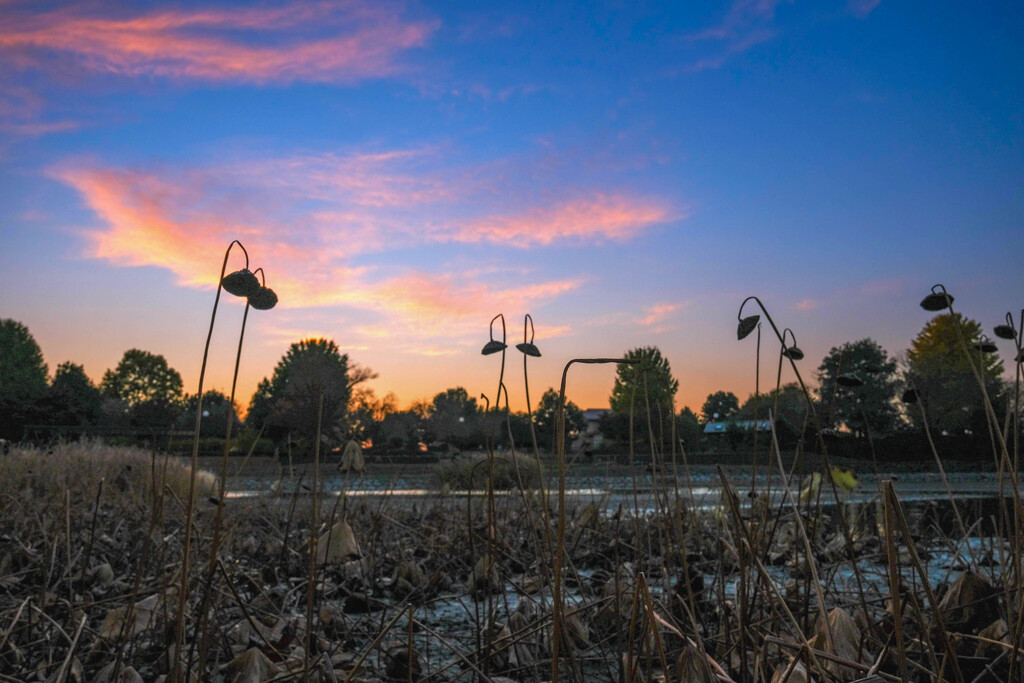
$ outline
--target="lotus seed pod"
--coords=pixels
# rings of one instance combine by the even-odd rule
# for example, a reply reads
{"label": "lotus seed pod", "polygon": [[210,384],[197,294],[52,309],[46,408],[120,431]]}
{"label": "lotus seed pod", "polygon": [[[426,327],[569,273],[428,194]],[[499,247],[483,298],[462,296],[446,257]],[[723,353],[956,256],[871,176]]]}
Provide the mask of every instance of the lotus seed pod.
{"label": "lotus seed pod", "polygon": [[490,355],[504,350],[507,346],[506,344],[492,339],[485,345],[481,351],[482,355]]}
{"label": "lotus seed pod", "polygon": [[737,329],[737,336],[738,340],[742,340],[751,334],[754,330],[759,322],[760,316],[756,314],[740,320]]}
{"label": "lotus seed pod", "polygon": [[516,345],[516,348],[527,356],[538,357],[542,356],[540,352],[536,345],[531,342],[525,342]]}
{"label": "lotus seed pod", "polygon": [[233,295],[241,297],[251,297],[259,290],[260,286],[259,282],[254,273],[245,268],[231,273],[225,276],[221,282],[222,287],[228,292]]}
{"label": "lotus seed pod", "polygon": [[256,293],[249,297],[249,304],[254,308],[258,310],[270,310],[277,304],[278,298],[275,292],[269,288],[260,286]]}

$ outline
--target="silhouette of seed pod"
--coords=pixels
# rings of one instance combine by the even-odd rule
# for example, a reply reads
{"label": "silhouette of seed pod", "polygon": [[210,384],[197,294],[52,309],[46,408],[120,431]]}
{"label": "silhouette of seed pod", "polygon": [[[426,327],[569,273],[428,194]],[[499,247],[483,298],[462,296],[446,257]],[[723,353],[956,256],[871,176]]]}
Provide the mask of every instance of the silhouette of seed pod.
{"label": "silhouette of seed pod", "polygon": [[983,339],[973,345],[978,350],[984,353],[994,353],[998,351],[998,347],[994,343],[987,339]]}
{"label": "silhouette of seed pod", "polygon": [[536,345],[531,342],[525,342],[516,345],[516,348],[523,353],[528,356],[539,357],[542,355]]}
{"label": "silhouette of seed pod", "polygon": [[849,388],[855,388],[863,386],[864,382],[854,374],[848,373],[840,374],[836,379],[837,383],[841,386]]}
{"label": "silhouette of seed pod", "polygon": [[946,293],[942,293],[932,292],[923,299],[920,305],[924,310],[932,312],[942,311],[952,304],[954,300],[953,296]]}
{"label": "silhouette of seed pod", "polygon": [[786,348],[782,351],[782,355],[794,361],[802,360],[805,356],[804,352],[795,345],[790,347]]}
{"label": "silhouette of seed pod", "polygon": [[261,286],[256,293],[249,297],[249,303],[254,309],[261,310],[269,310],[275,307],[278,302],[278,298],[275,292],[269,288]]}
{"label": "silhouette of seed pod", "polygon": [[737,336],[738,340],[742,340],[751,334],[754,330],[759,322],[760,316],[756,314],[742,319],[739,322],[737,330]]}
{"label": "silhouette of seed pod", "polygon": [[231,273],[223,277],[221,283],[222,287],[228,292],[233,295],[241,297],[251,297],[259,290],[260,284],[255,274],[246,268]]}
{"label": "silhouette of seed pod", "polygon": [[996,336],[1003,339],[1012,340],[1016,339],[1016,332],[1013,326],[1005,324],[995,326],[994,330],[993,330]]}
{"label": "silhouette of seed pod", "polygon": [[492,339],[485,345],[481,351],[482,355],[489,355],[503,351],[507,346],[506,344]]}

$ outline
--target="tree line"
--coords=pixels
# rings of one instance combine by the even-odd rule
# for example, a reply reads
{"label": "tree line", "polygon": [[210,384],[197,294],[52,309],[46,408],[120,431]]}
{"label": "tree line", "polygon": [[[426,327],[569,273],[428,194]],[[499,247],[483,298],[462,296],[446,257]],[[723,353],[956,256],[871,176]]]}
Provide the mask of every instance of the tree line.
{"label": "tree line", "polygon": [[[817,383],[808,396],[796,382],[769,387],[741,401],[727,390],[711,393],[697,413],[688,406],[676,413],[674,399],[680,385],[658,347],[635,348],[624,355],[638,363],[619,366],[609,400],[610,412],[601,419],[600,428],[609,449],[648,451],[665,448],[673,437],[688,451],[745,447],[756,432],[755,421],[771,418],[782,447],[792,448],[802,441],[809,448],[821,433],[849,438],[894,439],[929,428],[934,437],[966,441],[988,433],[981,391],[957,339],[957,324],[972,345],[981,339],[981,326],[973,320],[941,313],[927,323],[898,362],[870,337],[831,348],[814,373]],[[242,421],[238,406],[216,389],[203,394],[202,438],[223,438],[229,419],[242,445],[260,436],[264,445],[311,451],[321,414],[319,436],[329,448],[354,440],[390,452],[471,449],[514,444],[519,448],[553,449],[558,393],[548,388],[530,415],[486,409],[462,387],[453,387],[399,411],[394,393],[379,398],[366,383],[378,374],[352,361],[331,339],[307,339],[291,344],[270,376],[260,381]],[[26,327],[11,319],[0,321],[0,439],[20,440],[28,425],[94,427],[155,433],[192,430],[197,397],[184,392],[181,375],[160,355],[132,348],[94,385],[80,365],[64,361],[50,378],[41,350]],[[998,415],[1005,416],[1010,404],[999,356],[979,350],[976,360]],[[570,401],[566,411],[569,440],[587,429],[582,411]],[[721,434],[704,433],[710,421],[725,426]],[[899,400],[910,388],[920,400],[912,403]]]}
{"label": "tree line", "polygon": [[[1012,425],[1013,386],[1005,380],[1003,363],[983,336],[980,323],[957,314],[941,314],[931,318],[900,357],[891,357],[874,339],[866,338],[832,347],[813,373],[818,385],[805,391],[797,382],[787,382],[750,394],[742,403],[733,392],[717,391],[708,395],[698,414],[688,406],[673,415],[674,397],[678,387],[667,360],[655,346],[631,350],[626,356],[639,361],[638,365],[620,366],[610,400],[612,413],[602,420],[602,431],[643,451],[667,447],[666,433],[672,430],[685,451],[748,449],[769,416],[781,447],[789,450],[799,445],[816,451],[822,440],[832,444],[829,449],[849,455],[864,455],[871,449],[900,457],[927,457],[926,427],[942,452],[968,458],[990,451],[990,437],[982,390],[970,364],[974,360],[998,419]],[[959,339],[958,326],[974,356],[967,358]],[[770,437],[761,436],[761,448],[767,448]],[[781,356],[780,373],[790,361]],[[705,429],[713,421],[722,431]]]}
{"label": "tree line", "polygon": [[[558,393],[548,388],[530,416],[485,409],[462,387],[450,388],[427,400],[416,401],[406,410],[399,410],[393,392],[379,398],[366,382],[377,377],[375,372],[352,361],[331,339],[313,338],[291,344],[270,375],[259,382],[242,421],[239,406],[223,393],[214,389],[203,393],[201,437],[211,440],[223,439],[229,419],[239,444],[251,444],[256,437],[278,450],[289,448],[302,455],[311,451],[318,433],[327,447],[339,447],[351,439],[390,452],[417,452],[426,448],[444,450],[481,449],[490,444],[501,447],[510,440],[529,449],[536,437],[538,449],[552,449]],[[181,376],[161,355],[137,349],[127,350],[116,367],[107,371],[96,386],[80,365],[69,362],[59,364],[51,379],[40,348],[25,325],[13,320],[0,320],[0,438],[18,442],[32,427],[70,427],[82,430],[136,432],[144,436],[193,431],[197,397],[184,392]],[[583,412],[570,401],[566,411],[568,431],[573,435],[584,428]]]}

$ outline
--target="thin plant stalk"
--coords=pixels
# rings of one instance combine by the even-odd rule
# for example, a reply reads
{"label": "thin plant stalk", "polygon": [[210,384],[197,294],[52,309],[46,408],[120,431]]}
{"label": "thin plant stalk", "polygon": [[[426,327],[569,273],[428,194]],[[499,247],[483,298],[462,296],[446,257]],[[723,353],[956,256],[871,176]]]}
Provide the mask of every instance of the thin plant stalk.
{"label": "thin plant stalk", "polygon": [[[535,458],[540,459],[539,450],[532,413],[529,390],[528,377],[528,354],[523,352],[524,362],[524,384],[527,415]],[[527,343],[527,322],[531,330],[533,329],[533,320],[531,314],[526,314],[524,321],[524,343]]]}
{"label": "thin plant stalk", "polygon": [[556,545],[554,556],[554,562],[552,594],[553,599],[551,651],[552,655],[552,683],[559,683],[559,651],[563,636],[564,606],[562,601],[561,578],[563,569],[566,525],[565,504],[565,394],[568,370],[574,364],[620,364],[635,365],[640,361],[620,358],[584,358],[570,360],[564,367],[561,381],[556,421],[557,437],[558,493],[558,511]]}
{"label": "thin plant stalk", "polygon": [[[225,501],[226,480],[228,476],[231,435],[235,416],[234,410],[237,381],[248,313],[250,309],[248,298],[244,310],[234,367],[227,415],[221,471],[218,487],[217,507],[214,520],[214,526],[205,585],[200,608],[200,628],[201,636],[199,656],[199,671],[204,672],[208,655],[209,639],[205,629],[215,573],[221,542]],[[191,668],[192,651],[190,647],[187,668]],[[255,272],[264,275],[262,268],[258,268]]]}
{"label": "thin plant stalk", "polygon": [[[210,345],[221,291],[223,287],[222,283],[231,249],[236,244],[242,249],[248,269],[248,255],[243,245],[237,240],[233,240],[226,249],[221,269],[202,360],[197,393],[197,402],[192,452],[190,461],[191,469],[189,484],[182,555],[177,619],[175,629],[175,663],[171,673],[171,682],[176,683],[182,678],[181,659],[185,628],[185,608],[189,591],[190,558],[192,527],[195,511],[195,493],[202,409],[203,386]],[[189,672],[185,672],[185,680],[190,679]]]}
{"label": "thin plant stalk", "polygon": [[309,567],[307,591],[307,613],[305,633],[304,659],[303,666],[303,680],[308,682],[310,674],[310,654],[313,641],[312,635],[314,627],[314,606],[316,591],[317,549],[319,518],[319,495],[320,481],[319,477],[321,436],[324,398],[324,393],[321,389],[318,401],[317,425],[315,437],[312,499],[310,518],[309,545]]}

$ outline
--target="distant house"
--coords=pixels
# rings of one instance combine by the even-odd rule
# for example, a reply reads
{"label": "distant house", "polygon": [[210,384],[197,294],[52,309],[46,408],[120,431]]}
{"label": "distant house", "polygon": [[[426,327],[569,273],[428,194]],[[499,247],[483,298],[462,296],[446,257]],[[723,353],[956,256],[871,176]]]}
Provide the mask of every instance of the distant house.
{"label": "distant house", "polygon": [[[712,421],[707,423],[704,429],[705,435],[722,434],[727,433],[731,427],[742,432],[751,432],[755,427],[755,420],[727,420],[725,421]],[[759,432],[771,432],[771,424],[769,420],[757,420],[755,429]]]}
{"label": "distant house", "polygon": [[704,430],[705,439],[708,450],[715,451],[727,448],[734,450],[745,441],[744,435],[748,435],[756,429],[758,433],[771,431],[771,422],[766,420],[725,420],[723,421],[711,421],[706,424]]}
{"label": "distant house", "polygon": [[572,451],[578,453],[583,453],[589,456],[592,455],[594,450],[600,448],[604,442],[604,437],[600,430],[600,422],[603,417],[611,414],[611,409],[592,409],[582,410],[586,425],[582,433],[576,438],[571,447]]}
{"label": "distant house", "polygon": [[603,408],[593,409],[582,410],[586,425],[585,433],[589,435],[599,434],[599,427],[600,421],[603,417],[611,414],[611,409]]}

